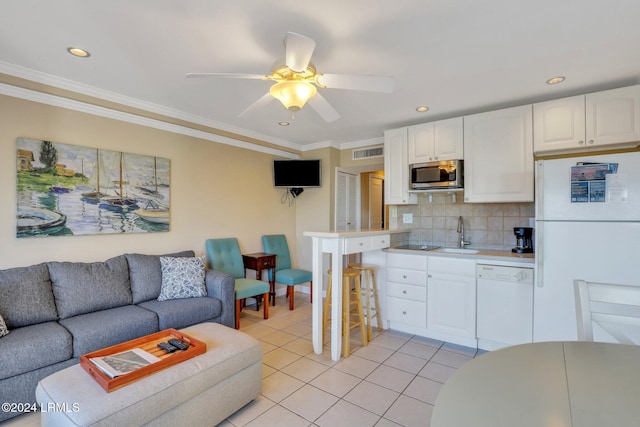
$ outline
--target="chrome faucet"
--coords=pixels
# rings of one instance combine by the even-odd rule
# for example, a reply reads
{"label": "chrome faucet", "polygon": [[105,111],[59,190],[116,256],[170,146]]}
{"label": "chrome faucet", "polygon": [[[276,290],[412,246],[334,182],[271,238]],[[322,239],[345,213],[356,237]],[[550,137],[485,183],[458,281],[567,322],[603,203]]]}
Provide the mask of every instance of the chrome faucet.
{"label": "chrome faucet", "polygon": [[457,231],[459,234],[459,248],[464,248],[465,246],[470,244],[470,242],[464,240],[464,221],[462,216],[459,216],[458,221],[457,227]]}

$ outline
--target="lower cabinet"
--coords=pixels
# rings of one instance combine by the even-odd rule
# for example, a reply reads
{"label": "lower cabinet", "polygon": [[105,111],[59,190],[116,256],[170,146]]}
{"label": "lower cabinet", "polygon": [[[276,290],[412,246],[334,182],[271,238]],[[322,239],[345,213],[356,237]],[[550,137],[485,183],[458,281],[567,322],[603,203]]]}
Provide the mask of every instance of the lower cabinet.
{"label": "lower cabinet", "polygon": [[[532,298],[522,298],[520,293],[507,292],[514,286],[507,286],[499,288],[503,296],[495,313],[512,312],[526,317],[529,312],[529,326],[517,324],[516,317],[503,316],[511,324],[505,325],[492,323],[488,325],[485,318],[478,319],[477,305],[482,297],[477,290],[477,279],[476,264],[489,261],[476,258],[430,255],[417,255],[387,251],[386,256],[385,302],[386,306],[383,315],[387,328],[473,348],[479,348],[479,335],[483,343],[505,328],[509,330],[516,328],[528,330],[531,334]],[[491,264],[513,267],[532,268],[532,264],[524,264],[493,260]],[[495,348],[485,346],[480,348],[491,350]],[[486,309],[482,314],[487,316]],[[527,286],[532,287],[527,281]],[[507,344],[511,342],[503,340]]]}
{"label": "lower cabinet", "polygon": [[390,254],[387,257],[386,282],[387,320],[393,328],[410,332],[415,332],[410,328],[426,328],[426,302],[427,294],[426,290],[427,274],[427,257],[422,255]]}
{"label": "lower cabinet", "polygon": [[476,283],[475,260],[470,260],[453,258],[435,257],[431,256],[428,261],[427,296],[427,328],[431,334],[443,334],[433,337],[450,341],[452,336],[459,338],[456,343],[476,347]]}

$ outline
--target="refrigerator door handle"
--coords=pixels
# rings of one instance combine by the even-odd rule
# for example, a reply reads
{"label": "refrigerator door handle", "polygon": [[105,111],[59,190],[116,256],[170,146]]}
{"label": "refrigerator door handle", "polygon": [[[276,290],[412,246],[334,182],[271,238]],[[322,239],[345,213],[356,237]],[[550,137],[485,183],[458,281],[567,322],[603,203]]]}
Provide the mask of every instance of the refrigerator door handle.
{"label": "refrigerator door handle", "polygon": [[535,171],[536,175],[535,180],[535,211],[537,220],[544,220],[544,199],[543,195],[544,179],[544,161],[537,161],[536,164],[537,167]]}
{"label": "refrigerator door handle", "polygon": [[540,288],[544,287],[543,278],[544,277],[543,272],[544,250],[542,250],[544,243],[544,223],[541,221],[537,221],[536,234],[535,264],[536,264],[535,274],[536,276],[536,286]]}
{"label": "refrigerator door handle", "polygon": [[535,263],[536,267],[535,272],[536,287],[543,288],[543,249],[542,251],[544,240],[544,224],[542,220],[544,220],[544,199],[543,195],[544,179],[544,161],[537,161],[535,172],[536,176],[535,189],[535,210],[536,218]]}

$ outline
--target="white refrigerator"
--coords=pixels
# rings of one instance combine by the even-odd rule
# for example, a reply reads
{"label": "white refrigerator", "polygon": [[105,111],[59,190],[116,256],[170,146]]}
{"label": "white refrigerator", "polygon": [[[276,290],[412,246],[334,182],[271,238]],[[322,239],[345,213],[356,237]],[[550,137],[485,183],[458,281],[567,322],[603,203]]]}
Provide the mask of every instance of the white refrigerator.
{"label": "white refrigerator", "polygon": [[[640,152],[545,160],[536,161],[536,228],[535,232],[536,274],[534,293],[534,341],[577,340],[577,327],[573,279],[633,285],[640,285]],[[617,172],[607,174],[602,166],[586,165],[588,163],[617,164]],[[611,341],[604,331],[594,329],[594,339],[601,341]],[[572,169],[581,162],[585,163],[582,168]]]}

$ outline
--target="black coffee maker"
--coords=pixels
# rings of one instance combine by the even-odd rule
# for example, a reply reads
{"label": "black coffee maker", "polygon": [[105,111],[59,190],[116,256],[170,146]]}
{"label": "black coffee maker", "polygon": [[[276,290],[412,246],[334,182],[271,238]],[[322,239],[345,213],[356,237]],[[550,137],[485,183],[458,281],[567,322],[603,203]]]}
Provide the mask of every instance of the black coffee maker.
{"label": "black coffee maker", "polygon": [[514,234],[516,238],[516,247],[512,249],[512,252],[517,253],[534,253],[532,239],[533,228],[527,227],[514,227]]}

